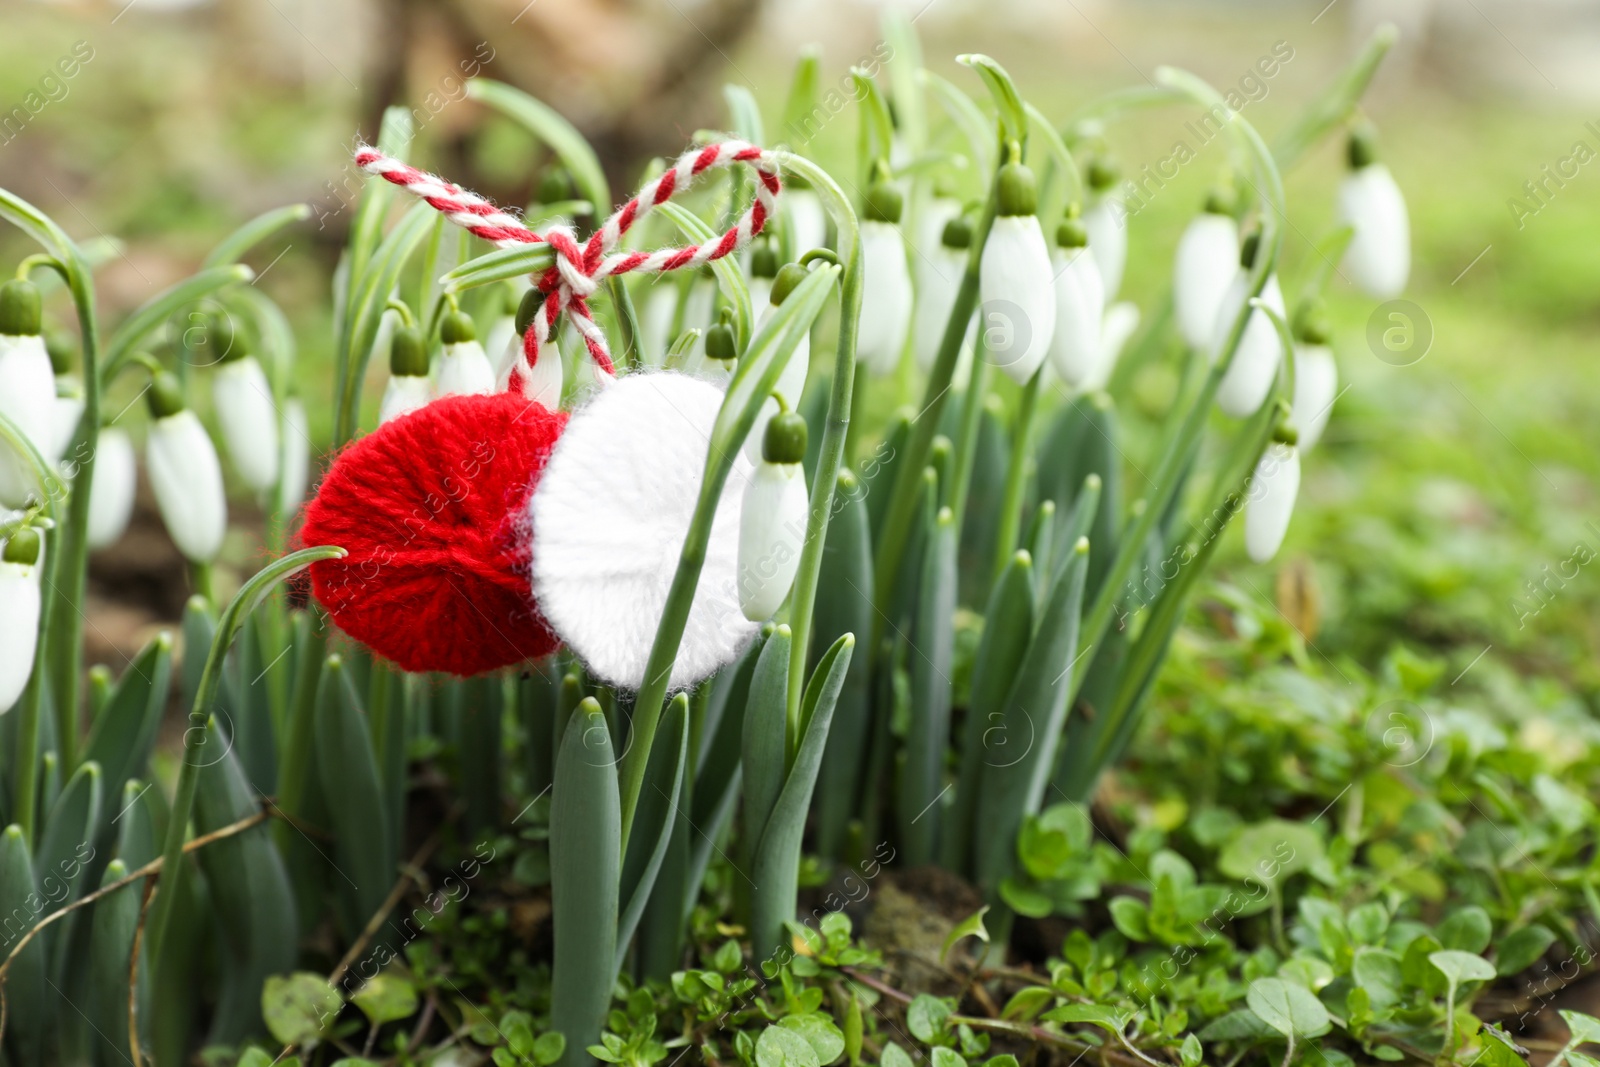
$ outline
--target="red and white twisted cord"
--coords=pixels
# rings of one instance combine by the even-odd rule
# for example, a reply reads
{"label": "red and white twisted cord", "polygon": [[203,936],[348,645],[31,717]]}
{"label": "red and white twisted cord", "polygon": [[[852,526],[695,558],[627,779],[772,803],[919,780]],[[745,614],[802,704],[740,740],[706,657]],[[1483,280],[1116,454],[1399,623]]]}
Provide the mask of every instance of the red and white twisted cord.
{"label": "red and white twisted cord", "polygon": [[[512,381],[529,382],[531,369],[552,337],[561,314],[567,312],[604,380],[615,373],[604,331],[594,319],[587,300],[606,277],[631,272],[658,273],[700,266],[744,248],[773,214],[781,185],[776,155],[744,141],[730,140],[687,152],[613,214],[581,245],[570,228],[557,223],[539,234],[483,197],[362,145],[355,154],[355,164],[424,200],[455,224],[503,249],[529,243],[549,243],[555,254],[555,263],[534,281],[545,297],[542,313],[534,316],[523,338],[522,352],[512,373]],[[650,252],[617,250],[622,238],[642,216],[686,189],[703,172],[736,163],[751,165],[757,176],[754,201],[733,227],[716,240],[705,244]]]}

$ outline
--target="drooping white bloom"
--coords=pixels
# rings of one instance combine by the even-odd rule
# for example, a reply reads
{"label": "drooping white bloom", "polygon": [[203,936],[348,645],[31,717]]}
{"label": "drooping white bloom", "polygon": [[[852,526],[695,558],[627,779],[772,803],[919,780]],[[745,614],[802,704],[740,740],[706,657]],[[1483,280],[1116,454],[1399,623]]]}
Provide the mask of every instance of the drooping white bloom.
{"label": "drooping white bloom", "polygon": [[897,370],[906,338],[913,301],[913,288],[907,264],[905,244],[897,224],[873,219],[864,219],[860,224],[861,252],[863,264],[862,303],[858,329],[857,356],[874,375],[885,376]]}
{"label": "drooping white bloom", "polygon": [[779,202],[786,213],[792,237],[793,253],[797,258],[813,248],[823,247],[826,241],[827,223],[826,211],[813,189],[790,184]]}
{"label": "drooping white bloom", "polygon": [[[773,393],[780,397],[789,410],[798,409],[809,373],[810,359],[810,338],[807,334],[799,342],[783,368],[773,389]],[[767,426],[780,410],[778,401],[769,396],[764,402],[744,444],[745,455],[753,464],[761,460],[761,446]],[[758,331],[775,314],[779,305],[769,303],[762,313],[757,326]]]}
{"label": "drooping white bloom", "polygon": [[258,494],[269,491],[278,481],[280,440],[277,409],[264,371],[254,355],[231,355],[213,370],[212,393],[222,437],[230,462],[245,483]]}
{"label": "drooping white bloom", "polygon": [[559,409],[564,383],[564,363],[562,354],[555,342],[551,341],[542,347],[537,363],[533,365],[523,387],[524,395],[553,411]]}
{"label": "drooping white bloom", "polygon": [[[1222,379],[1216,395],[1217,406],[1228,416],[1242,418],[1258,410],[1269,392],[1283,355],[1282,343],[1273,321],[1259,309],[1252,309],[1233,359]],[[1210,350],[1213,363],[1221,356],[1236,316],[1248,298],[1250,287],[1249,271],[1241,268],[1231,285],[1219,309]],[[1262,301],[1280,315],[1284,314],[1283,296],[1277,278],[1274,274],[1268,278],[1261,293]]]}
{"label": "drooping white bloom", "polygon": [[491,318],[484,344],[494,369],[497,382],[504,380],[521,347],[521,339],[516,334],[516,301],[511,299],[508,288],[498,313]]}
{"label": "drooping white bloom", "polygon": [[38,534],[29,528],[16,532],[0,551],[0,715],[13,708],[26,686],[33,670],[40,618],[41,598],[38,568],[41,547]]}
{"label": "drooping white bloom", "polygon": [[1320,439],[1327,425],[1337,393],[1338,371],[1332,351],[1327,345],[1301,343],[1295,347],[1295,385],[1290,420],[1298,434],[1298,449],[1307,453]]}
{"label": "drooping white bloom", "polygon": [[179,408],[152,420],[146,444],[146,460],[152,488],[169,534],[182,553],[193,562],[207,563],[214,559],[220,549],[226,528],[227,508],[220,465],[216,451],[200,420],[188,408]]}
{"label": "drooping white bloom", "polygon": [[495,370],[481,344],[475,340],[467,340],[462,342],[444,345],[438,365],[435,392],[436,397],[455,394],[485,394],[493,392],[495,387]]}
{"label": "drooping white bloom", "polygon": [[1119,191],[1109,190],[1100,195],[1083,215],[1083,223],[1089,236],[1089,246],[1102,275],[1106,301],[1114,301],[1119,291],[1125,268],[1128,246],[1127,209]]}
{"label": "drooping white bloom", "polygon": [[66,454],[77,431],[84,409],[84,402],[80,384],[74,379],[58,375],[56,380],[57,390],[52,417],[52,437],[51,448],[44,457],[58,465]]}
{"label": "drooping white bloom", "polygon": [[1282,543],[1292,515],[1301,477],[1299,453],[1296,446],[1274,442],[1263,455],[1252,479],[1246,504],[1245,525],[1246,548],[1251,560],[1264,564],[1275,555]]}
{"label": "drooping white bloom", "polygon": [[922,296],[923,273],[934,252],[942,246],[946,227],[952,222],[962,217],[962,206],[960,201],[948,196],[938,195],[925,202],[915,217],[916,227],[911,259],[914,267],[913,273],[918,299]]}
{"label": "drooping white bloom", "polygon": [[98,434],[94,477],[90,493],[87,528],[87,542],[92,549],[101,549],[118,541],[127,529],[133,512],[137,483],[135,452],[131,439],[125,431],[115,427],[105,427]]}
{"label": "drooping white bloom", "polygon": [[980,290],[985,344],[988,358],[1020,384],[1024,384],[1038,371],[1050,349],[1056,325],[1056,299],[1049,251],[1036,215],[998,215],[982,253],[980,268]]}
{"label": "drooping white bloom", "polygon": [[303,402],[297,397],[290,397],[285,402],[283,416],[282,477],[279,484],[278,503],[279,511],[286,515],[295,513],[303,501],[309,484],[311,451],[307,413]]}
{"label": "drooping white bloom", "polygon": [[1056,323],[1049,353],[1053,369],[1069,386],[1086,389],[1089,380],[1096,378],[1105,353],[1102,341],[1102,321],[1105,315],[1105,298],[1102,278],[1090,248],[1071,239],[1064,248],[1059,239],[1081,237],[1082,226],[1069,221],[1062,225],[1053,264]]}
{"label": "drooping white bloom", "polygon": [[381,400],[379,421],[381,425],[421,407],[433,400],[433,388],[428,378],[420,376],[392,375],[386,384],[384,393]]}
{"label": "drooping white bloom", "polygon": [[[712,430],[725,395],[713,385],[683,374],[669,372],[634,373],[621,377],[572,414],[530,499],[533,593],[548,623],[597,677],[627,688],[639,688],[699,492]],[[741,613],[736,583],[741,503],[752,465],[737,453],[716,512],[692,606],[669,681],[674,689],[690,685],[732,661],[758,628]]]}
{"label": "drooping white bloom", "polygon": [[[917,278],[912,353],[918,368],[924,372],[931,370],[936,360],[961,281],[966,269],[967,251],[966,247],[953,247],[940,243],[923,261],[920,257]],[[967,333],[962,343],[962,358],[969,358],[976,329],[977,318],[969,320]]]}
{"label": "drooping white bloom", "polygon": [[757,465],[744,492],[738,556],[738,588],[741,608],[746,619],[760,623],[770,618],[785,601],[797,572],[807,524],[808,498],[802,464],[763,461]]}
{"label": "drooping white bloom", "polygon": [[1105,388],[1126,344],[1138,327],[1140,320],[1139,308],[1130,301],[1119,301],[1106,309],[1101,331],[1099,360],[1090,375],[1086,377],[1081,387],[1084,392],[1091,392]]}
{"label": "drooping white bloom", "polygon": [[1403,194],[1387,166],[1376,160],[1370,132],[1358,130],[1351,138],[1349,153],[1352,170],[1342,181],[1337,194],[1337,218],[1355,231],[1343,259],[1342,270],[1359,289],[1378,299],[1392,299],[1404,290],[1410,270],[1410,241],[1408,212]]}
{"label": "drooping white bloom", "polygon": [[[37,334],[15,335],[0,333],[0,410],[47,460],[54,454],[56,437],[54,423],[56,392],[55,379],[44,339]],[[0,440],[0,504],[20,508],[39,493],[38,478],[29,459],[5,441]]]}
{"label": "drooping white bloom", "polygon": [[1174,270],[1174,303],[1180,331],[1184,339],[1192,348],[1201,349],[1211,342],[1219,308],[1237,271],[1239,258],[1239,237],[1237,224],[1232,216],[1207,210],[1196,216],[1185,230],[1177,248]]}

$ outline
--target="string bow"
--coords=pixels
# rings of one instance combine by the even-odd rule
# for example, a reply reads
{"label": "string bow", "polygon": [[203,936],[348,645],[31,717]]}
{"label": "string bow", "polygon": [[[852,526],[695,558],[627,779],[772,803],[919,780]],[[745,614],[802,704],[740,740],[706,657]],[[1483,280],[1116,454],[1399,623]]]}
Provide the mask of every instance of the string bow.
{"label": "string bow", "polygon": [[[377,175],[422,199],[455,224],[502,249],[530,243],[547,243],[555,253],[554,264],[533,280],[545,298],[542,309],[529,323],[511,380],[521,386],[531,381],[531,372],[565,312],[583,338],[590,357],[607,380],[615,371],[607,341],[588,304],[589,298],[607,277],[632,272],[661,273],[700,266],[744,248],[772,216],[781,185],[776,154],[743,141],[730,140],[689,151],[616,211],[581,246],[571,228],[557,223],[537,233],[483,197],[364,145],[355,154],[355,163],[367,173]],[[752,166],[758,178],[753,201],[734,226],[711,243],[650,252],[617,250],[622,238],[642,216],[686,189],[704,172],[737,163]]]}

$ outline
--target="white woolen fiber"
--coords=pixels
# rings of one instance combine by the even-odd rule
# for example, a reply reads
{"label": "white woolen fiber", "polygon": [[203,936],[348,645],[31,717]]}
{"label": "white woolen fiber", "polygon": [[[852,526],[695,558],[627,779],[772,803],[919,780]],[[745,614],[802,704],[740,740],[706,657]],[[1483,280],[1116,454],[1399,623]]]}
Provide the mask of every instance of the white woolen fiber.
{"label": "white woolen fiber", "polygon": [[1410,266],[1410,244],[1408,212],[1403,194],[1388,168],[1383,163],[1374,163],[1351,172],[1342,180],[1337,196],[1339,221],[1352,226],[1355,232],[1344,256],[1343,269],[1360,289],[1375,298],[1388,299],[1399,295],[1406,287]]}
{"label": "white woolen fiber", "polygon": [[1127,210],[1118,193],[1107,193],[1085,212],[1082,220],[1089,239],[1089,246],[1102,275],[1106,301],[1114,301],[1119,291],[1124,272],[1128,249]]}
{"label": "white woolen fiber", "polygon": [[[43,337],[38,335],[0,335],[0,409],[44,457],[50,458],[54,444],[55,378]],[[28,458],[6,442],[0,441],[0,505],[20,508],[39,493],[38,479]]]}
{"label": "white woolen fiber", "polygon": [[435,397],[453,394],[489,394],[495,390],[495,373],[493,365],[479,342],[474,340],[444,345],[438,367],[435,388]]}
{"label": "white woolen fiber", "polygon": [[221,546],[226,527],[226,502],[220,465],[215,448],[197,416],[187,408],[152,422],[146,444],[146,457],[151,483],[167,530],[180,551],[192,561],[206,563],[214,559]]}
{"label": "white woolen fiber", "polygon": [[861,252],[863,265],[862,304],[858,324],[857,354],[859,359],[877,376],[887,376],[897,369],[907,334],[913,302],[913,292],[902,235],[896,225],[878,220],[865,220],[860,223]]}
{"label": "white woolen fiber", "polygon": [[136,458],[131,440],[126,432],[113,426],[101,430],[98,439],[94,479],[91,487],[87,527],[87,542],[92,549],[104,548],[120,539],[131,519],[136,493]]}
{"label": "white woolen fiber", "polygon": [[741,608],[747,619],[762,623],[776,613],[788,594],[796,574],[806,531],[809,507],[802,464],[761,463],[755,470],[744,493],[739,541],[739,566],[738,589]]}
{"label": "white woolen fiber", "polygon": [[1218,310],[1238,269],[1239,243],[1237,223],[1229,216],[1203,211],[1191,221],[1180,240],[1175,257],[1174,272],[1175,308],[1182,336],[1192,348],[1202,349],[1211,341]]}
{"label": "white woolen fiber", "polygon": [[[1282,342],[1273,321],[1259,309],[1252,309],[1234,356],[1216,392],[1216,402],[1220,410],[1231,417],[1243,418],[1258,410],[1269,392],[1283,354]],[[1213,364],[1219,359],[1225,346],[1235,317],[1248,298],[1249,288],[1249,271],[1240,270],[1219,310],[1211,352]],[[1275,275],[1268,277],[1260,296],[1267,306],[1280,315],[1284,315],[1283,296],[1277,279]]]}
{"label": "white woolen fiber", "polygon": [[255,356],[247,356],[219,364],[212,373],[212,394],[221,433],[230,461],[242,480],[259,494],[271,489],[278,480],[280,445],[277,411],[265,373]]}
{"label": "white woolen fiber", "polygon": [[1036,215],[1001,216],[995,219],[980,260],[980,292],[988,360],[1002,368],[1016,383],[1025,384],[1038,371],[1050,349],[1056,325],[1056,298],[1050,254]]}
{"label": "white woolen fiber", "polygon": [[1306,453],[1319,441],[1327,425],[1337,393],[1338,371],[1331,349],[1324,345],[1296,345],[1295,356],[1295,385],[1290,422],[1298,432],[1298,449]]}
{"label": "white woolen fiber", "polygon": [[1259,462],[1252,480],[1246,505],[1245,534],[1247,552],[1255,563],[1266,563],[1276,554],[1286,534],[1293,511],[1301,476],[1299,453],[1296,447],[1275,442],[1271,444]]}
{"label": "white woolen fiber", "polygon": [[10,710],[20,697],[30,677],[35,655],[41,603],[37,564],[29,565],[0,561],[0,714]]}
{"label": "white woolen fiber", "polygon": [[383,424],[419,408],[430,402],[433,396],[432,385],[425,376],[391,376],[386,384],[380,407],[379,424]]}
{"label": "white woolen fiber", "polygon": [[[701,486],[712,427],[723,400],[721,389],[690,376],[671,372],[632,373],[619,379],[571,416],[530,501],[533,593],[547,621],[592,672],[614,685],[639,688]],[[692,606],[669,682],[674,689],[694,684],[733,660],[758,629],[741,614],[737,585],[741,503],[752,465],[739,453],[723,489]]]}
{"label": "white woolen fiber", "polygon": [[1049,352],[1052,367],[1066,383],[1075,388],[1083,388],[1094,377],[1103,357],[1102,325],[1105,309],[1103,282],[1092,254],[1087,247],[1057,249],[1053,260],[1056,321]]}

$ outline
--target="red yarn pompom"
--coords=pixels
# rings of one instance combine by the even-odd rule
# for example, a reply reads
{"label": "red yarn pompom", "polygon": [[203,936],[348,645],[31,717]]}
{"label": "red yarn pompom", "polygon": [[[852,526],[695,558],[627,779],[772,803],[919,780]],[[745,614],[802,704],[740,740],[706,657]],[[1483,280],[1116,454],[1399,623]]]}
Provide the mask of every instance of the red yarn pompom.
{"label": "red yarn pompom", "polygon": [[447,396],[387,423],[342,451],[307,508],[301,538],[305,545],[336,544],[346,548],[347,556],[311,565],[313,593],[341,629],[405,670],[473,675],[542,656],[560,643],[537,611],[528,579],[532,550],[525,508],[567,418],[511,391],[496,394]]}

